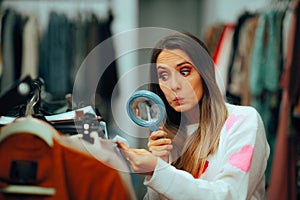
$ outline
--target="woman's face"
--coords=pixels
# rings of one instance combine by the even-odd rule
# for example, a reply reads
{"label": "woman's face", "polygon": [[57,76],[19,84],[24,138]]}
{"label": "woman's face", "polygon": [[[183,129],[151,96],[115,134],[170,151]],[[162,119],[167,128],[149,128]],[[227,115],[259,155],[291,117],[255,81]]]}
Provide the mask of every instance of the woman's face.
{"label": "woman's face", "polygon": [[203,95],[202,79],[197,69],[192,62],[188,55],[183,51],[179,49],[170,50],[166,50],[166,49],[161,51],[157,58],[156,63],[159,85],[165,96],[170,106],[174,108],[178,112],[184,112],[189,111],[197,105]]}

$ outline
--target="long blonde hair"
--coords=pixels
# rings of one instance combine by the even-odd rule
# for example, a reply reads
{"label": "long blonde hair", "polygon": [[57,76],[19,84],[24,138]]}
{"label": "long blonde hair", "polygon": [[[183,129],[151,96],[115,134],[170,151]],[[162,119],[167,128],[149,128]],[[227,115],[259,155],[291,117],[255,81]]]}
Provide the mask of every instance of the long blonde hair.
{"label": "long blonde hair", "polygon": [[[172,152],[172,157],[176,159],[172,163],[176,168],[185,170],[194,176],[198,176],[203,170],[207,157],[215,153],[218,147],[220,137],[220,133],[223,126],[228,115],[224,99],[218,87],[215,76],[214,64],[204,43],[194,36],[190,34],[177,33],[168,36],[159,41],[153,50],[151,60],[151,79],[150,90],[156,93],[162,98],[166,105],[167,117],[164,126],[165,130],[173,140],[174,149]],[[195,132],[191,136],[187,137],[182,133],[186,132],[184,116],[174,110],[168,103],[164,95],[159,86],[156,68],[156,61],[158,56],[163,49],[179,49],[184,51],[191,59],[201,76],[203,84],[203,96],[199,103],[199,116],[194,116],[199,118],[199,126]]]}

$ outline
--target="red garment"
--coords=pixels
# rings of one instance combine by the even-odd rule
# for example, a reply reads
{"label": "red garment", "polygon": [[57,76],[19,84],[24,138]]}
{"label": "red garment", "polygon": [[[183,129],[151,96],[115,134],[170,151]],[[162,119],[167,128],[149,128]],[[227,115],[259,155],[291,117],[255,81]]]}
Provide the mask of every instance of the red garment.
{"label": "red garment", "polygon": [[[118,173],[115,169],[109,167],[90,156],[63,145],[59,143],[56,139],[53,139],[54,144],[51,148],[44,140],[33,134],[21,133],[11,135],[2,141],[0,143],[0,189],[9,184],[18,184],[21,180],[12,178],[18,175],[12,168],[13,163],[19,162],[21,167],[23,161],[35,164],[37,171],[33,170],[33,176],[24,181],[28,184],[36,186],[51,187],[55,189],[55,194],[51,196],[35,196],[36,199],[57,199],[61,200],[68,199],[76,200],[89,199],[130,199],[128,194]],[[8,196],[0,193],[0,199],[7,199]],[[26,197],[21,199],[34,199],[34,195]]]}
{"label": "red garment", "polygon": [[219,52],[223,38],[226,27],[226,25],[223,25],[222,31],[219,38],[217,45],[213,53],[212,58],[215,63],[217,59],[220,52]]}
{"label": "red garment", "polygon": [[212,56],[213,61],[218,64],[218,60],[221,54],[225,52],[221,52],[221,48],[223,43],[226,41],[228,34],[225,34],[230,32],[235,28],[235,24],[229,23],[228,24],[224,24],[223,27],[221,34],[219,39],[215,50]]}
{"label": "red garment", "polygon": [[210,161],[206,160],[202,171],[199,170],[199,173],[194,176],[194,178],[200,178],[201,175],[206,172],[206,170],[209,164],[209,162]]}

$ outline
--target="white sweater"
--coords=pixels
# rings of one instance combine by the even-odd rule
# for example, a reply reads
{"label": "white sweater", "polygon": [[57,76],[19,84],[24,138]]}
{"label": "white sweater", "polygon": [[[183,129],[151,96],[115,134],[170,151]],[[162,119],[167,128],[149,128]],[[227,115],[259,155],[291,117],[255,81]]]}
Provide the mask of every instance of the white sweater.
{"label": "white sweater", "polygon": [[145,179],[144,184],[149,188],[144,199],[174,199],[183,200],[187,199],[208,200],[220,199],[224,200],[265,199],[265,171],[267,162],[269,155],[269,146],[266,139],[265,130],[260,116],[254,108],[246,106],[238,106],[227,104],[229,115],[221,131],[220,141],[218,149],[216,153],[208,158],[208,166],[204,173],[200,178],[196,179],[189,173],[185,171],[177,169],[159,158],[154,172],[152,176],[149,180]]}

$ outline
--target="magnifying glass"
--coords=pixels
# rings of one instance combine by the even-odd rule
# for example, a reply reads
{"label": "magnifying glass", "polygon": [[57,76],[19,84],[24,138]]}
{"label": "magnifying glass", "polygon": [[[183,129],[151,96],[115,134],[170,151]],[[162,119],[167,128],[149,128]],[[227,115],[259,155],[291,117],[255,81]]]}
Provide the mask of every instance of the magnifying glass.
{"label": "magnifying glass", "polygon": [[166,113],[165,106],[161,98],[156,94],[150,91],[146,90],[141,90],[134,92],[132,96],[129,99],[127,103],[127,112],[130,118],[137,124],[143,127],[147,127],[148,128],[152,131],[154,131],[158,130],[160,125],[163,121]]}

